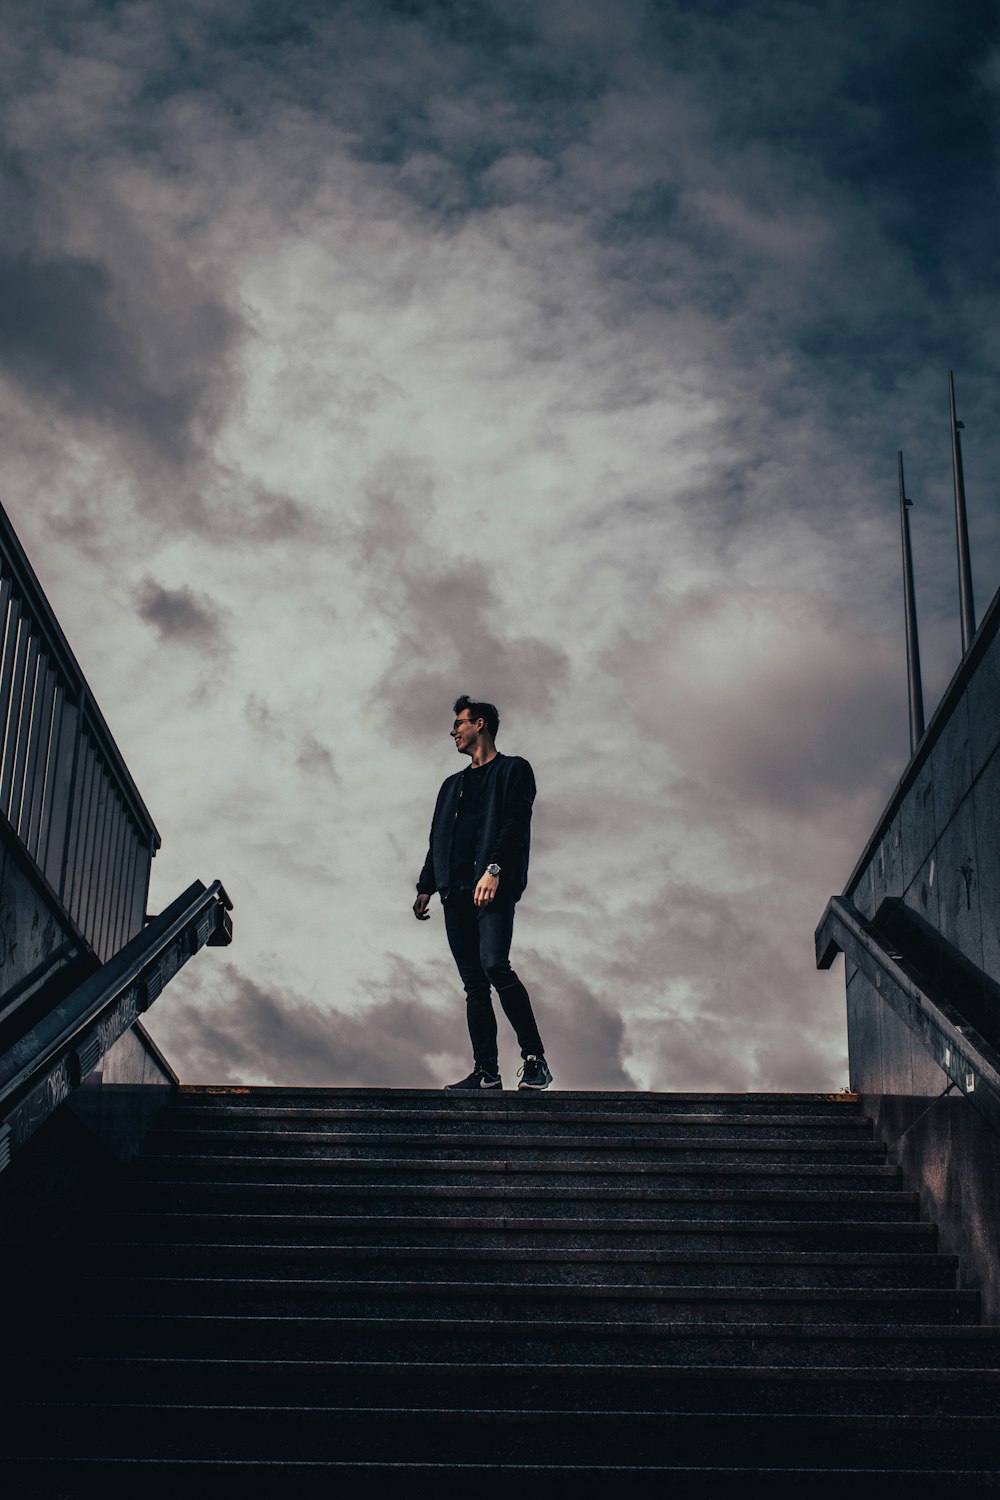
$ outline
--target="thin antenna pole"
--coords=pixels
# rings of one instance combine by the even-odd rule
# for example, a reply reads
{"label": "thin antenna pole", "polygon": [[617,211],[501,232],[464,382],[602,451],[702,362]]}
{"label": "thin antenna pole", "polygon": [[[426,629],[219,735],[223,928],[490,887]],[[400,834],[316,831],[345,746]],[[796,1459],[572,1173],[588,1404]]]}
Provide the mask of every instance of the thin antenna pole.
{"label": "thin antenna pole", "polygon": [[965,425],[956,418],[956,411],[953,372],[949,371],[949,387],[957,545],[962,643],[963,656],[967,653],[976,629],[966,504],[960,433]]}
{"label": "thin antenna pole", "polygon": [[920,660],[909,519],[908,511],[913,502],[905,497],[903,455],[901,450],[898,454],[898,470],[903,569],[904,605],[911,756],[914,752],[925,730]]}

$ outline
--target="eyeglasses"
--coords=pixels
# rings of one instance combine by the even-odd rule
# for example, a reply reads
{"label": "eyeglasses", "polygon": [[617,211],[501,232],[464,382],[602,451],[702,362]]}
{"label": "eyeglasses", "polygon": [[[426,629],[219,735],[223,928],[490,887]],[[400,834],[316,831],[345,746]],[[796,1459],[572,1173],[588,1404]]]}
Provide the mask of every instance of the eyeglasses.
{"label": "eyeglasses", "polygon": [[468,718],[464,718],[462,719],[456,719],[453,725],[453,730],[451,731],[453,734],[462,727],[472,725],[480,721]]}

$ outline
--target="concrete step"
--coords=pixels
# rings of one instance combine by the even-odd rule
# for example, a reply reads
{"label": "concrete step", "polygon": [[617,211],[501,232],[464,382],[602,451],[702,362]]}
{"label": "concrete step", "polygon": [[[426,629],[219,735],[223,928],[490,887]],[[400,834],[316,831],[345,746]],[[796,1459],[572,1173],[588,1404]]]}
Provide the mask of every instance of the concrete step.
{"label": "concrete step", "polygon": [[688,1165],[712,1162],[727,1166],[769,1162],[811,1165],[834,1164],[849,1166],[885,1165],[887,1152],[884,1144],[864,1139],[835,1139],[806,1146],[786,1141],[746,1141],[738,1146],[716,1135],[694,1132],[669,1140],[630,1139],[623,1144],[619,1136],[586,1134],[513,1136],[499,1132],[470,1136],[454,1134],[450,1137],[420,1128],[418,1122],[407,1132],[405,1120],[391,1130],[334,1130],[187,1128],[181,1116],[170,1126],[155,1129],[146,1139],[143,1156],[206,1154],[314,1157],[335,1153],[341,1160],[378,1160],[387,1154],[398,1160],[472,1160],[498,1158],[520,1162],[614,1163],[639,1161]]}
{"label": "concrete step", "polygon": [[501,1132],[509,1138],[556,1137],[584,1133],[608,1137],[668,1141],[688,1138],[692,1134],[707,1134],[721,1140],[786,1142],[798,1145],[837,1140],[857,1141],[872,1140],[871,1122],[854,1111],[797,1114],[759,1113],[714,1113],[672,1110],[657,1114],[649,1110],[618,1114],[586,1108],[546,1108],[547,1098],[535,1099],[527,1095],[506,1107],[478,1099],[472,1104],[428,1107],[411,1116],[403,1116],[398,1106],[373,1105],[314,1107],[232,1105],[221,1108],[171,1106],[164,1114],[161,1128],[170,1129],[178,1122],[210,1129],[216,1122],[226,1129],[263,1130],[367,1130],[376,1135],[384,1129],[398,1130],[404,1118],[424,1132],[432,1128],[441,1140]]}
{"label": "concrete step", "polygon": [[506,1217],[499,1224],[495,1216],[400,1214],[396,1216],[315,1212],[230,1212],[220,1203],[205,1211],[110,1211],[94,1231],[97,1244],[128,1238],[137,1241],[176,1239],[188,1243],[244,1238],[256,1244],[278,1243],[313,1246],[373,1244],[492,1249],[605,1249],[713,1251],[782,1250],[798,1252],[846,1251],[891,1253],[937,1250],[937,1229],[933,1223],[859,1220],[846,1213],[823,1220],[715,1219],[699,1218],[695,1204],[688,1219],[652,1221],[638,1218],[596,1219],[582,1215],[576,1218]]}
{"label": "concrete step", "polygon": [[377,1109],[412,1115],[449,1111],[461,1114],[485,1106],[491,1109],[544,1110],[550,1114],[585,1110],[607,1117],[678,1114],[831,1115],[861,1115],[859,1096],[847,1094],[761,1093],[724,1093],[576,1090],[551,1089],[543,1093],[519,1091],[510,1079],[508,1089],[477,1094],[457,1093],[440,1088],[416,1089],[182,1085],[170,1105],[171,1112],[198,1109],[286,1110]]}
{"label": "concrete step", "polygon": [[408,1499],[459,1485],[490,1496],[517,1487],[605,1499],[609,1482],[639,1495],[722,1494],[750,1482],[778,1495],[873,1493],[892,1477],[911,1497],[939,1492],[943,1476],[976,1492],[990,1485],[1000,1421],[1000,1329],[979,1326],[978,1293],[960,1288],[955,1257],[938,1255],[936,1227],[919,1221],[917,1195],[905,1190],[852,1096],[593,1094],[452,1096],[438,1090],[184,1089],[119,1192],[79,1228],[71,1283],[35,1264],[42,1285],[66,1287],[64,1301],[23,1295],[8,1313],[8,1351],[22,1400],[8,1420],[3,1473],[14,1494],[47,1496],[213,1496],[281,1487],[300,1497],[390,1486]]}
{"label": "concrete step", "polygon": [[134,1241],[107,1245],[91,1257],[81,1256],[77,1263],[81,1276],[91,1264],[98,1270],[111,1258],[114,1264],[135,1266],[152,1276],[192,1275],[369,1280],[445,1281],[458,1279],[487,1285],[500,1281],[530,1284],[557,1282],[568,1285],[609,1283],[639,1286],[776,1286],[875,1289],[935,1288],[949,1291],[957,1286],[958,1257],[932,1254],[820,1253],[777,1251],[766,1253],[710,1251],[705,1252],[489,1249],[376,1245],[334,1246],[231,1243],[145,1243]]}
{"label": "concrete step", "polygon": [[939,1366],[995,1368],[1000,1364],[1000,1329],[962,1325],[842,1323],[672,1319],[659,1321],[517,1321],[466,1317],[452,1318],[178,1314],[98,1309],[63,1314],[55,1331],[73,1348],[99,1354],[217,1357],[221,1349],[233,1358],[355,1359],[400,1361],[586,1363],[761,1365],[929,1368]]}
{"label": "concrete step", "polygon": [[723,1189],[727,1187],[820,1189],[829,1187],[839,1191],[899,1190],[904,1187],[898,1167],[876,1164],[859,1167],[834,1164],[811,1165],[778,1163],[738,1165],[657,1163],[629,1161],[598,1165],[560,1160],[528,1163],[493,1158],[470,1163],[467,1159],[443,1158],[417,1162],[388,1155],[369,1161],[351,1161],[331,1152],[323,1155],[243,1155],[145,1153],[136,1181],[211,1181],[266,1183],[278,1179],[284,1184],[330,1182],[345,1185],[389,1181],[393,1186],[435,1184],[503,1188],[518,1180],[533,1188],[654,1188],[670,1191],[674,1186]]}
{"label": "concrete step", "polygon": [[[441,1494],[459,1490],[492,1500],[509,1500],[511,1493],[569,1495],[578,1500],[605,1500],[609,1485],[627,1491],[630,1500],[662,1500],[668,1485],[683,1494],[721,1496],[737,1485],[750,1485],[776,1500],[841,1500],[846,1487],[855,1495],[873,1496],[884,1491],[886,1474],[905,1486],[907,1500],[941,1500],[942,1466],[863,1464],[854,1460],[851,1443],[841,1444],[842,1461],[822,1470],[805,1455],[798,1464],[789,1451],[782,1467],[742,1462],[738,1452],[701,1464],[560,1463],[490,1459],[473,1463],[366,1461],[248,1460],[233,1456],[219,1461],[182,1459],[90,1459],[85,1456],[6,1461],[3,1472],[17,1495],[74,1500],[133,1500],[137,1491],[146,1500],[175,1500],[180,1489],[187,1500],[217,1500],[221,1495],[262,1494],[293,1484],[296,1500],[321,1500],[364,1490],[400,1492],[409,1500],[440,1500]],[[947,1478],[973,1494],[1000,1490],[1000,1479],[994,1467],[962,1463],[948,1469]],[[611,1453],[620,1456],[618,1444],[609,1442]]]}
{"label": "concrete step", "polygon": [[36,1351],[23,1359],[23,1390],[45,1390],[52,1400],[94,1399],[130,1402],[139,1394],[144,1402],[331,1405],[360,1408],[403,1405],[419,1392],[422,1406],[447,1410],[464,1405],[579,1411],[607,1410],[828,1413],[879,1415],[1000,1415],[1000,1370],[973,1368],[897,1369],[785,1366],[581,1364],[398,1363],[334,1360],[120,1357],[82,1353],[62,1355],[58,1361]]}
{"label": "concrete step", "polygon": [[399,1183],[389,1180],[352,1184],[270,1181],[252,1182],[163,1178],[155,1181],[135,1180],[127,1189],[126,1202],[141,1212],[166,1203],[174,1210],[262,1213],[321,1212],[330,1216],[363,1214],[393,1218],[416,1215],[448,1217],[476,1214],[497,1220],[544,1215],[551,1218],[681,1220],[743,1220],[826,1221],[848,1213],[853,1221],[892,1222],[915,1221],[920,1207],[917,1194],[905,1191],[866,1191],[753,1189],[730,1187],[718,1191],[708,1188],[530,1188],[515,1180],[503,1188]]}
{"label": "concrete step", "polygon": [[[893,1416],[645,1411],[585,1411],[462,1406],[446,1412],[416,1404],[402,1407],[258,1406],[131,1403],[123,1409],[92,1401],[57,1403],[16,1402],[12,1407],[14,1458],[41,1451],[51,1457],[182,1458],[309,1460],[477,1463],[485,1452],[503,1453],[506,1462],[600,1463],[612,1451],[628,1455],[631,1464],[681,1465],[710,1463],[724,1454],[745,1464],[795,1465],[806,1455],[818,1466],[841,1465],[848,1445],[852,1462],[887,1471],[933,1461],[944,1467],[993,1463],[1000,1420],[993,1416]],[[31,1434],[45,1433],[41,1445]]]}
{"label": "concrete step", "polygon": [[638,1287],[620,1283],[558,1283],[427,1281],[256,1277],[154,1277],[116,1273],[112,1276],[84,1278],[77,1287],[80,1300],[102,1306],[118,1303],[148,1313],[374,1318],[459,1319],[467,1316],[551,1326],[554,1322],[769,1321],[773,1323],[976,1324],[980,1301],[977,1291],[920,1288],[884,1289],[755,1286],[750,1288],[718,1286],[711,1282],[674,1287]]}

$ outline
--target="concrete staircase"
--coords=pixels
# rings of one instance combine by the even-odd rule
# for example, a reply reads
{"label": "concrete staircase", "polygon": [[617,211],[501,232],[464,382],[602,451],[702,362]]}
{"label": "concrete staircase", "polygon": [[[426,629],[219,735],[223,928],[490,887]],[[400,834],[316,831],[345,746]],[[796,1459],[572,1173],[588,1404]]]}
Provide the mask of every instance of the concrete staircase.
{"label": "concrete staircase", "polygon": [[829,1494],[905,1482],[909,1493],[939,1493],[945,1474],[980,1490],[996,1484],[1000,1404],[1000,1330],[979,1325],[977,1293],[960,1289],[956,1259],[937,1252],[937,1239],[850,1096],[569,1093],[463,1096],[427,1091],[182,1088],[126,1182],[60,1258],[66,1301],[28,1321],[19,1401],[9,1407],[2,1470],[17,1496],[258,1494],[351,1495],[386,1483],[405,1496],[465,1491],[603,1495],[615,1483],[638,1495],[735,1493],[742,1480],[765,1482],[773,1494]]}

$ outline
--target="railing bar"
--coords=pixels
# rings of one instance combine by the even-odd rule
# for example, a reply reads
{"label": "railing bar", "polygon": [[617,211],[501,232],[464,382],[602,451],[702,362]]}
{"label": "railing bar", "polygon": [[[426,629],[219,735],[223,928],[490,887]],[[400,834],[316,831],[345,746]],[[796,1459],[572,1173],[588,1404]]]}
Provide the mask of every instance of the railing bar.
{"label": "railing bar", "polygon": [[44,713],[50,706],[46,693],[48,670],[47,658],[40,640],[38,645],[30,712],[26,711],[24,727],[25,747],[23,775],[16,786],[12,811],[17,814],[11,820],[24,844],[28,845],[28,828],[41,744],[47,736],[47,724],[43,726]]}
{"label": "railing bar", "polygon": [[97,778],[95,774],[96,751],[88,736],[83,735],[80,752],[82,761],[79,784],[80,788],[76,822],[72,869],[72,875],[68,870],[67,877],[70,882],[71,899],[68,904],[71,914],[79,927],[83,926],[80,916],[85,888],[85,879],[89,848],[93,834],[91,810],[95,795]]}
{"label": "railing bar", "polygon": [[101,920],[107,884],[109,838],[114,819],[116,801],[115,790],[105,765],[102,769],[106,789],[101,810],[103,815],[92,875],[88,910],[87,927],[93,947],[103,962],[107,959],[101,940]]}
{"label": "railing bar", "polygon": [[119,798],[108,885],[108,897],[103,918],[103,940],[110,955],[117,951],[117,938],[118,916],[129,832],[129,818],[123,801]]}
{"label": "railing bar", "polygon": [[130,902],[140,836],[130,815],[127,820],[127,838],[125,867],[123,873],[117,918],[116,939],[116,948],[119,948],[135,934],[129,930]]}
{"label": "railing bar", "polygon": [[[121,909],[118,913],[118,947],[124,944],[138,932],[138,927],[132,927],[130,920],[132,913],[132,887],[135,882],[135,871],[142,845],[141,836],[132,816],[129,816],[129,845],[123,882],[121,882]],[[145,905],[142,909],[142,915],[145,915]]]}
{"label": "railing bar", "polygon": [[137,850],[130,904],[130,931],[133,936],[141,931],[145,923],[152,853],[148,844],[140,843]]}
{"label": "railing bar", "polygon": [[30,635],[30,622],[23,615],[18,622],[18,634],[14,660],[9,709],[0,762],[0,806],[5,812],[9,808],[18,730],[19,726]]}
{"label": "railing bar", "polygon": [[104,935],[104,924],[112,877],[114,843],[116,838],[119,802],[114,786],[109,782],[109,789],[104,834],[97,873],[93,904],[94,912],[92,922],[94,936],[93,941],[95,949],[104,962],[110,956],[106,950]]}
{"label": "railing bar", "polygon": [[3,805],[13,826],[19,829],[30,733],[35,709],[38,666],[40,658],[40,643],[36,634],[32,632],[29,638],[22,699],[17,726],[17,734],[12,773],[8,796]]}
{"label": "railing bar", "polygon": [[56,673],[47,657],[43,655],[41,694],[41,708],[35,728],[35,739],[32,747],[23,812],[26,844],[37,864],[40,838],[42,811],[45,798],[50,759],[56,682]]}
{"label": "railing bar", "polygon": [[93,834],[91,854],[88,865],[83,906],[81,910],[80,925],[91,944],[96,949],[95,914],[99,884],[99,874],[102,861],[111,792],[111,784],[103,758],[98,754],[95,775],[97,791],[91,823]]}
{"label": "railing bar", "polygon": [[5,737],[12,686],[13,672],[19,633],[20,600],[14,595],[5,608],[3,616],[3,661],[0,670],[0,758]]}
{"label": "railing bar", "polygon": [[123,808],[125,813],[120,867],[112,929],[112,939],[116,949],[122,946],[125,940],[124,932],[125,922],[125,904],[136,836],[133,819],[127,805]]}
{"label": "railing bar", "polygon": [[[63,679],[69,685],[74,700],[90,697],[86,680],[7,515],[0,504],[0,551],[3,555],[3,569],[12,579],[12,595],[23,598],[25,611],[39,621],[39,635],[45,641],[49,654],[58,661]],[[97,705],[90,701],[88,731],[113,771],[113,779],[119,782],[119,791],[130,805],[133,815],[154,848],[159,846],[159,836],[116,743]]]}
{"label": "railing bar", "polygon": [[[12,666],[13,639],[8,647],[8,638],[12,629],[16,639],[16,626],[20,608],[19,602],[12,591],[12,584],[8,577],[0,575],[0,739],[2,739]],[[4,563],[0,557],[0,567]]]}
{"label": "railing bar", "polygon": [[40,645],[37,635],[33,630],[29,637],[22,701],[18,715],[11,781],[9,806],[5,807],[10,823],[21,837],[20,819],[28,764],[32,727],[38,699],[38,675],[41,658]]}
{"label": "railing bar", "polygon": [[83,741],[80,702],[71,698],[68,689],[63,704],[58,760],[60,783],[58,795],[61,806],[61,827],[57,824],[54,806],[47,866],[51,881],[65,909],[70,910],[80,802]]}
{"label": "railing bar", "polygon": [[54,824],[55,811],[60,801],[60,756],[64,717],[65,696],[57,674],[53,669],[53,699],[49,743],[46,758],[40,814],[36,860],[50,884],[54,884],[49,873],[50,847]]}
{"label": "railing bar", "polygon": [[107,824],[107,833],[95,906],[94,930],[95,934],[95,947],[105,960],[111,956],[108,945],[107,921],[112,899],[118,844],[120,835],[121,801],[115,789],[111,786]]}

